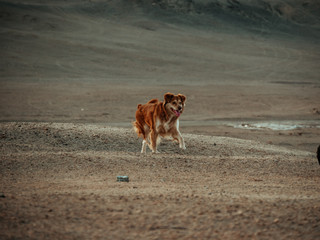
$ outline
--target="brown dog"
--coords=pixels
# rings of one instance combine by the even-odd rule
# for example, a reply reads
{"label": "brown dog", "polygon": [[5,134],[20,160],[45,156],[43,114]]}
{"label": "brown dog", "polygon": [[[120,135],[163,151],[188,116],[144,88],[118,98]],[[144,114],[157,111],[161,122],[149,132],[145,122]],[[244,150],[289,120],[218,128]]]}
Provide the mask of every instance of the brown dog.
{"label": "brown dog", "polygon": [[179,142],[179,148],[186,149],[185,145],[184,140],[179,131],[179,122],[178,117],[183,113],[186,100],[185,96],[181,94],[175,95],[171,93],[166,93],[164,96],[164,101],[162,102],[158,101],[158,99],[151,99],[148,103],[143,105],[139,104],[137,108],[136,115],[136,120],[133,124],[138,136],[143,138],[142,148],[141,153],[146,153],[147,144],[153,153],[159,152],[157,150],[157,146],[160,142],[160,137],[171,137]]}

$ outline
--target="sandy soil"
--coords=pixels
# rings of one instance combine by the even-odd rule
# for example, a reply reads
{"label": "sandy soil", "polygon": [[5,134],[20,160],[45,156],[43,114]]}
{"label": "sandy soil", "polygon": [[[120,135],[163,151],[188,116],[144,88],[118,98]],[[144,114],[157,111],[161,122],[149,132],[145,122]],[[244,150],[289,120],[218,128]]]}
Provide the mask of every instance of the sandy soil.
{"label": "sandy soil", "polygon": [[[1,52],[0,67],[0,239],[249,239],[320,239],[320,169],[315,152],[320,143],[320,70],[319,66],[320,6],[316,1],[250,1],[246,0],[230,1],[211,0],[130,1],[20,1],[0,1],[0,48]],[[186,94],[187,104],[180,122],[180,129],[185,139],[187,150],[182,152],[174,142],[164,140],[160,147],[161,154],[140,155],[141,142],[131,128],[137,104],[144,103],[152,98],[161,98],[167,91]],[[130,183],[115,181],[119,175],[129,175]]]}
{"label": "sandy soil", "polygon": [[[131,130],[86,124],[42,123],[2,123],[1,128],[1,211],[2,239],[16,238],[33,239],[53,238],[78,239],[202,239],[210,238],[313,239],[320,237],[319,168],[314,155],[308,152],[267,145],[253,141],[230,138],[184,134],[187,145],[187,151],[178,150],[178,146],[172,142],[163,142],[159,150],[163,153],[142,155],[138,153],[141,143]],[[130,183],[116,181],[118,175],[129,175]]]}

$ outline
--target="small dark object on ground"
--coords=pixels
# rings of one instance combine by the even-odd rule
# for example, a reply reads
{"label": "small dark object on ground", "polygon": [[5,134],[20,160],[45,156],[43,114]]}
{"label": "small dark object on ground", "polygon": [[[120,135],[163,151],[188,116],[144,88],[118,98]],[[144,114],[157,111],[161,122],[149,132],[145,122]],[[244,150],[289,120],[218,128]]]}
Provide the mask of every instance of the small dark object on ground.
{"label": "small dark object on ground", "polygon": [[127,176],[117,176],[117,181],[120,182],[129,182],[129,177]]}

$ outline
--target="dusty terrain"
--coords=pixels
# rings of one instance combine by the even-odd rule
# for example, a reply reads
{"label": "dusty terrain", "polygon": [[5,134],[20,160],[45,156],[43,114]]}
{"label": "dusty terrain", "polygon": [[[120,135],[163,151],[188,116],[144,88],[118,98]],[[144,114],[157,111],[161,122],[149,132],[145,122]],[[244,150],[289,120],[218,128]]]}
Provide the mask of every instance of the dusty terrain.
{"label": "dusty terrain", "polygon": [[[315,239],[319,237],[320,206],[319,199],[319,166],[312,153],[267,145],[253,141],[222,137],[216,137],[184,134],[187,145],[187,151],[178,150],[177,145],[171,142],[165,142],[160,146],[161,154],[139,155],[140,143],[131,130],[85,124],[41,123],[1,123],[1,190],[3,194],[1,200],[1,237],[7,239],[15,238],[32,239],[93,239],[203,239],[230,238]],[[128,175],[131,182],[116,182],[117,175]]]}
{"label": "dusty terrain", "polygon": [[[320,5],[314,1],[271,1],[170,0],[166,1],[98,1],[15,1],[0,1],[0,153],[0,239],[256,239],[320,239],[320,168],[315,152],[320,143],[320,54]],[[161,98],[167,91],[186,94],[187,104],[180,122],[180,129],[185,139],[187,150],[181,151],[175,142],[162,141],[159,154],[140,155],[141,142],[131,128],[137,104],[144,103],[152,98]],[[119,175],[129,175],[130,183],[115,181]]]}

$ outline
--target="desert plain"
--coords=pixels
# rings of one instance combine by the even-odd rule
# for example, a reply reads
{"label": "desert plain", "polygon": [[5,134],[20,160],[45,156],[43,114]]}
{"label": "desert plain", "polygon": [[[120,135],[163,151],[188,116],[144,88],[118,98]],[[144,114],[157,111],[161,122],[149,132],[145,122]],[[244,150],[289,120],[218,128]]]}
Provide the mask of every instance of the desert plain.
{"label": "desert plain", "polygon": [[[288,1],[157,0],[151,1],[104,0],[80,1],[0,0],[0,225],[0,239],[320,239],[320,168],[316,155],[320,140],[320,4],[315,1],[300,0]],[[153,98],[162,99],[166,92],[181,93],[187,96],[185,111],[180,117],[180,130],[186,142],[186,150],[180,150],[177,143],[167,140],[162,141],[158,154],[140,154],[141,143],[131,127],[137,105]],[[129,176],[129,182],[117,182],[117,176]]]}

